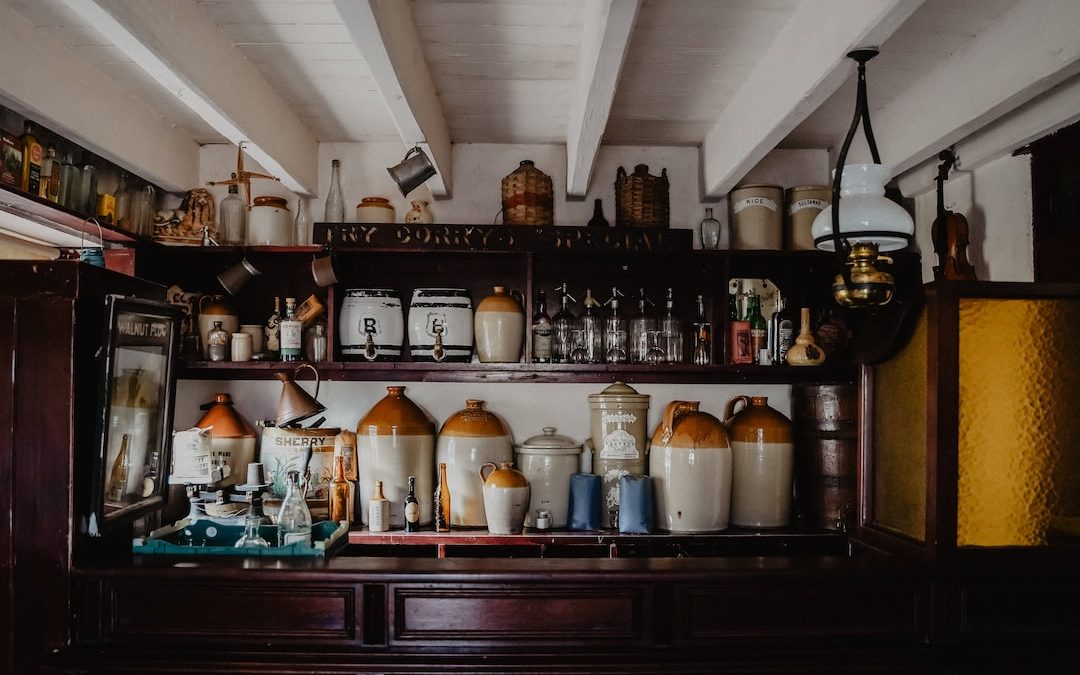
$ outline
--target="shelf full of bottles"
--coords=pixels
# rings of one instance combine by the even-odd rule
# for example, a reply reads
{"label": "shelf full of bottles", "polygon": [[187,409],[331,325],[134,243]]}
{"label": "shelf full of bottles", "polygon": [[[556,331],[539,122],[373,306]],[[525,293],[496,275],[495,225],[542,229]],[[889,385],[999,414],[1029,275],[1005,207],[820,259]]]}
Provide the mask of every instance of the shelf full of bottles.
{"label": "shelf full of bottles", "polygon": [[[151,249],[141,252],[136,273],[169,286],[206,294],[222,293],[215,275],[244,259],[263,272],[231,299],[242,325],[278,325],[283,317],[275,310],[275,298],[311,298],[326,310],[317,320],[327,341],[324,359],[314,359],[307,343],[296,360],[312,362],[326,380],[353,380],[512,382],[574,382],[775,383],[854,381],[855,371],[844,354],[844,337],[858,328],[859,317],[843,313],[831,299],[830,285],[835,271],[834,257],[820,252],[722,251],[675,253],[612,253],[336,250],[334,264],[338,283],[320,288],[312,276],[312,261],[324,254],[307,248],[269,250],[237,247],[220,249]],[[524,336],[517,361],[483,364],[474,353],[470,361],[437,363],[412,357],[408,336],[410,299],[419,288],[464,288],[473,309],[499,285],[511,290],[523,308]],[[338,338],[344,298],[348,289],[387,289],[400,301],[405,330],[399,355],[371,360],[343,352]],[[822,365],[801,367],[784,364],[780,321],[791,321],[784,334],[798,333],[799,308],[810,307],[814,322],[829,321],[836,340]],[[187,359],[180,377],[192,379],[268,379],[287,366],[276,354],[270,360],[210,361],[196,354]],[[771,308],[783,310],[771,321],[755,305],[752,283],[739,293],[745,279],[766,280],[775,287]],[[749,361],[736,355],[735,322],[748,323]],[[898,259],[896,274],[918,277],[918,258]],[[304,343],[313,335],[313,325],[304,327]]]}

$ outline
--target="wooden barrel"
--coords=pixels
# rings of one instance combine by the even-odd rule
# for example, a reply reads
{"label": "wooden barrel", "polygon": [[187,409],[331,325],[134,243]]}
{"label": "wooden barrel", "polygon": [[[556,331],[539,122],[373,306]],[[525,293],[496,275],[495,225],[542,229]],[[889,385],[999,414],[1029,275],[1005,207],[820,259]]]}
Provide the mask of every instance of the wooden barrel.
{"label": "wooden barrel", "polygon": [[792,399],[796,468],[796,500],[798,517],[809,527],[849,530],[855,525],[856,503],[856,474],[858,423],[857,385],[830,384],[826,385],[793,385]]}

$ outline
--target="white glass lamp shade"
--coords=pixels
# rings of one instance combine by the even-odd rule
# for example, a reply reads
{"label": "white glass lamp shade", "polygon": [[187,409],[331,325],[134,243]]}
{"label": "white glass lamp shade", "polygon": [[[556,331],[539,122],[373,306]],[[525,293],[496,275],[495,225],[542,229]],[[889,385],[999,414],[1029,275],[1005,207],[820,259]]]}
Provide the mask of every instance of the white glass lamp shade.
{"label": "white glass lamp shade", "polygon": [[[885,184],[891,172],[888,167],[878,164],[852,164],[844,167],[841,181],[840,218],[840,236],[853,242],[876,243],[882,252],[898,250],[907,246],[914,231],[914,221],[902,207],[885,197]],[[827,207],[818,214],[813,222],[811,230],[817,249],[835,251],[835,244],[832,238],[832,211],[836,204]]]}

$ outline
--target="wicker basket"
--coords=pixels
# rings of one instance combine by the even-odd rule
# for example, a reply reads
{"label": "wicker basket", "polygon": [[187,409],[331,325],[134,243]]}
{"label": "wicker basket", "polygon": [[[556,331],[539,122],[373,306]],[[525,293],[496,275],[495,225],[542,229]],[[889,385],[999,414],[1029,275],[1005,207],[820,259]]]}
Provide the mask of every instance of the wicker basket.
{"label": "wicker basket", "polygon": [[554,224],[553,215],[553,193],[552,178],[536,168],[531,160],[523,160],[517,169],[502,179],[502,197],[503,219],[504,224],[538,226]]}
{"label": "wicker basket", "polygon": [[665,167],[659,177],[649,175],[647,165],[640,164],[635,166],[634,174],[628,175],[623,167],[618,167],[615,185],[616,207],[616,226],[621,227],[668,228],[670,224],[669,193],[669,184]]}

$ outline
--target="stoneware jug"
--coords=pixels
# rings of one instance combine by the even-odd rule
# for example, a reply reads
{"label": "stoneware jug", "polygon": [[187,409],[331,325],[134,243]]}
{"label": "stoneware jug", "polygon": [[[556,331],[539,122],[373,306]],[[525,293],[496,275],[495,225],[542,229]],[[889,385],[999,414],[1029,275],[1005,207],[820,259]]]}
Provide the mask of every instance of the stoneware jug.
{"label": "stoneware jug", "polygon": [[[384,495],[391,504],[390,525],[401,528],[405,526],[403,503],[408,491],[408,476],[415,476],[421,511],[420,524],[425,525],[432,521],[432,496],[434,489],[434,425],[426,413],[404,395],[405,386],[387,386],[387,394],[359,422],[356,429],[360,503],[368,505],[374,494],[376,481],[382,481]],[[365,526],[367,514],[361,509]]]}
{"label": "stoneware jug", "polygon": [[239,330],[239,318],[236,312],[223,295],[205,295],[200,298],[198,305],[199,309],[198,322],[201,347],[203,359],[209,359],[209,347],[207,339],[207,335],[212,328],[214,321],[220,321],[224,330],[231,335]]}
{"label": "stoneware jug", "polygon": [[450,415],[443,424],[438,437],[436,452],[436,463],[446,463],[449,492],[452,496],[451,525],[457,527],[486,527],[483,491],[483,481],[478,479],[477,473],[481,466],[487,463],[501,464],[513,461],[512,442],[507,426],[497,415],[484,409],[485,401],[471,399],[466,401],[466,408]]}
{"label": "stoneware jug", "polygon": [[699,411],[698,401],[672,401],[665,409],[662,421],[653,434],[649,461],[656,507],[656,524],[660,529],[683,533],[713,532],[725,529],[729,523],[732,477],[732,455],[724,425],[715,416]]}
{"label": "stoneware jug", "polygon": [[[783,415],[767,405],[767,397],[737,396],[727,403],[725,415],[732,452],[731,524],[747,527],[783,527],[789,524],[793,491],[794,451],[791,422]],[[745,407],[736,414],[735,409],[740,402]]]}
{"label": "stoneware jug", "polygon": [[481,466],[478,472],[483,483],[484,504],[489,533],[494,534],[520,534],[523,530],[525,515],[530,503],[530,491],[528,483],[523,473],[513,468],[511,463],[505,462],[496,467],[495,463],[487,463]]}
{"label": "stoneware jug", "polygon": [[522,349],[525,323],[525,318],[521,303],[503,286],[495,286],[492,294],[482,300],[476,308],[474,323],[477,353],[480,363],[515,363],[519,361]]}

